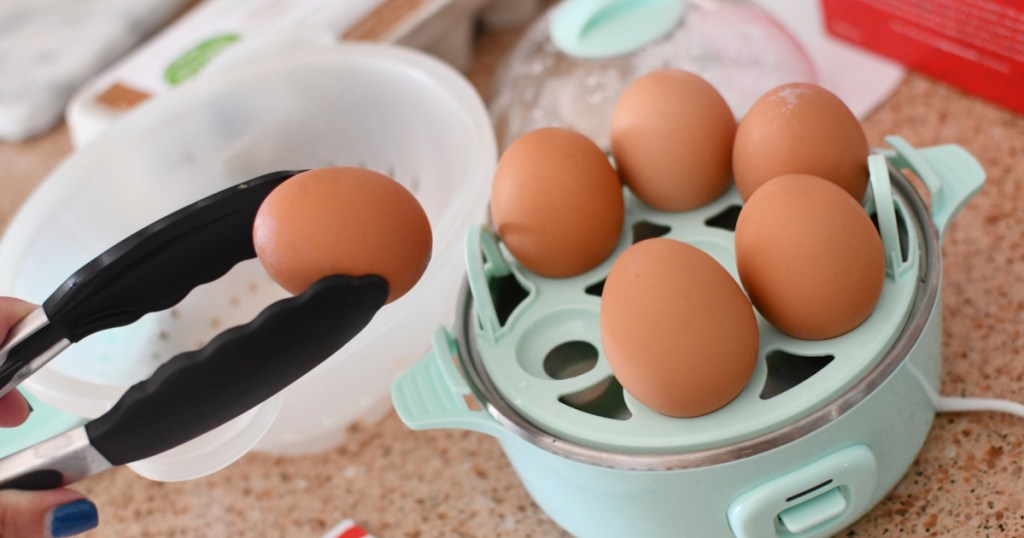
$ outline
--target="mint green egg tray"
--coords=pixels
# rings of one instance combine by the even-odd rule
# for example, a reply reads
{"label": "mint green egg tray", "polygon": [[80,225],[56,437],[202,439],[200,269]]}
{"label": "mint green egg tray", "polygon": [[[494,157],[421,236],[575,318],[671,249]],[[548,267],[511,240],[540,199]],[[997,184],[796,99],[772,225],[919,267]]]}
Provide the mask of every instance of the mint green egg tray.
{"label": "mint green egg tray", "polygon": [[[654,235],[675,239],[700,248],[721,264],[738,282],[731,224],[743,203],[734,188],[707,206],[692,211],[672,213],[653,210],[625,190],[626,214],[622,235],[612,256],[588,272],[571,278],[551,279],[535,274],[519,264],[489,228],[477,226],[467,234],[467,271],[477,322],[475,338],[480,359],[503,398],[532,423],[558,438],[600,449],[631,453],[687,452],[730,444],[776,430],[821,408],[861,379],[889,349],[903,327],[914,299],[920,262],[919,230],[907,220],[903,202],[892,195],[886,156],[873,154],[869,159],[870,186],[864,211],[875,216],[886,254],[886,276],[879,302],[870,317],[853,331],[829,340],[807,341],[782,334],[758,314],[760,335],[759,354],[752,377],[744,389],[728,406],[696,418],[672,418],[645,407],[617,384],[602,351],[599,326],[600,289],[616,257],[637,240]],[[505,299],[511,278],[520,290],[514,301]]]}

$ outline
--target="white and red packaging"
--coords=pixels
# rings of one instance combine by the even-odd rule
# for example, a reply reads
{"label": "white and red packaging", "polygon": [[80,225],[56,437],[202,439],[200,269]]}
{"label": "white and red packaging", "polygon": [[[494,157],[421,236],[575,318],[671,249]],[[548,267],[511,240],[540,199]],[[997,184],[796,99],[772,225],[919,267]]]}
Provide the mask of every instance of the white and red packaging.
{"label": "white and red packaging", "polygon": [[832,35],[901,62],[909,68],[939,79],[970,93],[1017,112],[1024,113],[1024,92],[1019,91],[1024,84],[1024,4],[1009,0],[821,0],[826,28]]}

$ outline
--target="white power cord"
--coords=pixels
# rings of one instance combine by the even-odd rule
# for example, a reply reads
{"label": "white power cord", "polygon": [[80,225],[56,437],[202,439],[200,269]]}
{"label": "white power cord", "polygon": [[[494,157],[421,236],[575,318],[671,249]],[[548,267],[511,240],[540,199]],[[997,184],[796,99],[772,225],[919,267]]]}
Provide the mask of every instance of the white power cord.
{"label": "white power cord", "polygon": [[960,397],[940,396],[932,400],[934,404],[937,412],[962,412],[991,411],[1005,413],[1014,415],[1024,417],[1024,404],[1007,400],[990,398]]}
{"label": "white power cord", "polygon": [[1024,403],[1001,399],[991,398],[944,396],[937,394],[930,384],[917,368],[912,365],[908,365],[909,369],[918,379],[928,395],[937,413],[974,412],[999,412],[1024,417]]}

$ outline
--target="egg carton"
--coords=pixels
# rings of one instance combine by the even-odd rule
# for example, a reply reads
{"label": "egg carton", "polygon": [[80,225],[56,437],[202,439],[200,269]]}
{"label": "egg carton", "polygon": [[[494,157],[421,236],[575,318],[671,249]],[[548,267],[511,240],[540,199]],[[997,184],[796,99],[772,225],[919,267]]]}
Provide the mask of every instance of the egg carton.
{"label": "egg carton", "polygon": [[155,30],[187,5],[187,0],[79,0],[72,2],[53,0],[42,0],[31,2],[0,2],[0,53],[0,86],[0,140],[18,142],[43,133],[59,122],[65,105],[75,88]]}
{"label": "egg carton", "polygon": [[84,84],[72,97],[65,111],[73,144],[79,148],[100,134],[116,121],[145,101],[164,93],[195,76],[200,76],[208,63],[243,40],[256,40],[280,30],[309,29],[310,33],[328,32],[342,40],[396,43],[428,51],[460,69],[468,68],[472,60],[474,26],[478,18],[492,28],[519,24],[532,17],[538,6],[538,0],[349,0],[343,3],[324,0],[206,0],[153,38]]}

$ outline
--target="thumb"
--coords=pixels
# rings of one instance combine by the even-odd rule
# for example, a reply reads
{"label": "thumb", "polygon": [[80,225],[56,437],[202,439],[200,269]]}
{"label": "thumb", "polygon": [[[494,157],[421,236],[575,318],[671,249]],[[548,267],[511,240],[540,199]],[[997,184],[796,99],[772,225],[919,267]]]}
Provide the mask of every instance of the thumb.
{"label": "thumb", "polygon": [[33,304],[16,298],[0,296],[0,341],[6,335],[10,327],[26,316],[37,307]]}
{"label": "thumb", "polygon": [[74,535],[96,527],[98,523],[98,517],[95,505],[82,497],[80,493],[68,488],[34,492],[9,490],[0,492],[0,538],[55,538]]}

